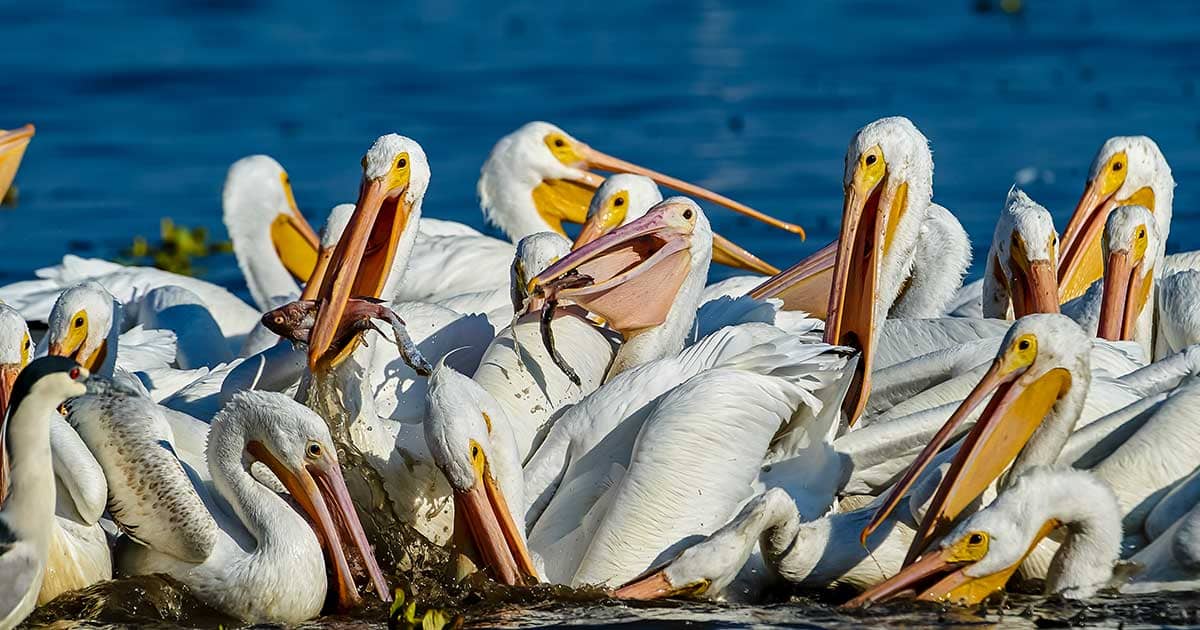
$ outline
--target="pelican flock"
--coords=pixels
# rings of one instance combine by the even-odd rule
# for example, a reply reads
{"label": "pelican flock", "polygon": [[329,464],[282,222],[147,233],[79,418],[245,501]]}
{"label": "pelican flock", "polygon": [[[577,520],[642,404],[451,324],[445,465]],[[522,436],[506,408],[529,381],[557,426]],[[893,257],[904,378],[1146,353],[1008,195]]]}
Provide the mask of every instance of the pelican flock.
{"label": "pelican flock", "polygon": [[[70,256],[0,290],[0,626],[17,626],[38,606],[103,581],[164,573],[219,613],[250,623],[294,623],[391,600],[418,558],[450,558],[441,580],[491,579],[516,590],[542,584],[597,588],[617,599],[697,598],[751,603],[795,591],[817,592],[853,610],[905,598],[969,606],[1037,580],[1045,593],[1071,598],[1200,588],[1200,442],[1193,421],[1200,394],[1200,256],[1167,252],[1175,182],[1163,153],[1148,136],[1120,136],[1104,141],[1089,169],[1079,203],[1060,233],[1051,212],[1017,187],[996,192],[997,221],[980,278],[966,283],[972,244],[952,210],[935,203],[930,143],[914,122],[899,116],[871,121],[851,136],[845,157],[839,238],[782,271],[713,230],[709,214],[732,210],[803,238],[802,228],[702,187],[603,153],[548,122],[531,122],[500,138],[483,163],[477,189],[483,218],[503,239],[438,217],[424,202],[434,168],[419,141],[392,132],[378,137],[363,154],[361,177],[318,230],[301,214],[287,171],[273,157],[253,154],[230,165],[222,194],[223,218],[252,303],[208,282],[168,272]],[[8,188],[35,130],[30,125],[0,134],[0,188]],[[743,274],[709,285],[712,263],[736,267]]]}

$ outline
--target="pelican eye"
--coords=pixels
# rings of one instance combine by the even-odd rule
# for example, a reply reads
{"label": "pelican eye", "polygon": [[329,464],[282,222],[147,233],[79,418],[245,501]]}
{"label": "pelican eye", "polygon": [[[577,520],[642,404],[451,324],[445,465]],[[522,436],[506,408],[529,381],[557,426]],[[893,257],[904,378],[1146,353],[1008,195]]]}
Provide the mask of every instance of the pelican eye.
{"label": "pelican eye", "polygon": [[1027,351],[1030,347],[1030,341],[1027,339],[1021,339],[1018,344],[1018,349],[1022,351]]}
{"label": "pelican eye", "polygon": [[614,201],[614,206],[622,206],[626,203],[625,202],[624,198],[620,197],[617,197]]}
{"label": "pelican eye", "polygon": [[84,319],[81,317],[77,317],[74,321],[73,323],[74,327],[78,328],[83,326],[84,324]]}
{"label": "pelican eye", "polygon": [[983,542],[983,535],[977,532],[970,535],[968,539],[968,543],[972,545],[977,545]]}
{"label": "pelican eye", "polygon": [[555,138],[554,143],[555,147],[559,147],[560,148],[565,146],[565,141],[561,138]]}
{"label": "pelican eye", "polygon": [[306,450],[309,457],[314,458],[319,458],[322,454],[323,450],[320,444],[316,442],[310,442],[307,446]]}
{"label": "pelican eye", "polygon": [[27,338],[26,338],[24,342],[24,348],[28,350],[31,346],[31,340]]}
{"label": "pelican eye", "polygon": [[877,160],[877,157],[873,154],[868,154],[865,159],[865,164],[869,166],[874,164]]}
{"label": "pelican eye", "polygon": [[1113,163],[1112,168],[1113,171],[1119,171],[1123,169],[1123,163],[1119,161]]}
{"label": "pelican eye", "polygon": [[480,454],[480,449],[478,445],[473,445],[471,451],[471,455],[472,459],[478,458]]}
{"label": "pelican eye", "polygon": [[407,165],[407,159],[403,157],[401,157],[397,160],[396,167],[399,168],[405,168]]}
{"label": "pelican eye", "polygon": [[688,209],[683,212],[683,217],[688,220],[692,219],[693,215],[692,209]]}
{"label": "pelican eye", "polygon": [[1137,238],[1142,239],[1140,238],[1145,238],[1146,234],[1144,227],[1143,229],[1139,229],[1138,233],[1137,234]]}

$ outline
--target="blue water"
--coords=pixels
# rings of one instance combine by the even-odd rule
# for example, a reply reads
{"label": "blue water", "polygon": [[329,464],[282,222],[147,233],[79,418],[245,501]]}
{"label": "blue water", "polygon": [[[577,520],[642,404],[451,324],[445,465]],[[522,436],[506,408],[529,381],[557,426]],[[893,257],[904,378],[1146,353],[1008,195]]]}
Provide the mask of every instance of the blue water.
{"label": "blue water", "polygon": [[[808,242],[717,210],[711,212],[717,229],[783,267],[835,237],[839,221],[842,156],[853,130],[882,115],[904,114],[930,137],[936,162],[935,198],[958,214],[973,239],[978,262],[1007,189],[1024,168],[1029,192],[1053,211],[1061,228],[1077,200],[1093,153],[1110,134],[1149,134],[1161,145],[1179,182],[1170,250],[1200,248],[1199,220],[1200,120],[1196,82],[1200,65],[1200,4],[1167,0],[1072,2],[1026,0],[1019,14],[979,8],[1000,0],[808,2],[721,2],[491,3],[439,0],[364,3],[228,0],[219,2],[113,3],[107,8],[24,2],[0,6],[5,49],[0,58],[0,127],[33,122],[39,127],[18,178],[20,205],[0,212],[0,282],[23,278],[67,252],[112,257],[137,234],[155,236],[160,216],[222,233],[219,194],[227,165],[248,153],[269,153],[289,169],[300,206],[318,225],[333,204],[354,199],[362,154],[378,134],[397,131],[423,143],[434,171],[425,213],[482,226],[474,190],[479,168],[495,140],[530,119],[548,119],[604,151],[692,180],[808,227]],[[203,261],[208,278],[238,289],[242,285],[231,255]]]}

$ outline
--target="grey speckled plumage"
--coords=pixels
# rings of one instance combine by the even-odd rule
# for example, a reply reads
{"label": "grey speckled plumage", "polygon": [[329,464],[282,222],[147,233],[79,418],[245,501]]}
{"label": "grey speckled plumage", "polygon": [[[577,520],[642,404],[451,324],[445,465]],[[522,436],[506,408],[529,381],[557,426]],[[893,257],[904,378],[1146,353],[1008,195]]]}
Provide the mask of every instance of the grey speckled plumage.
{"label": "grey speckled plumage", "polygon": [[171,428],[155,402],[144,397],[112,393],[80,397],[70,402],[68,420],[95,455],[104,470],[109,486],[109,511],[123,532],[144,545],[187,562],[202,563],[212,551],[218,532],[217,526],[171,447]]}

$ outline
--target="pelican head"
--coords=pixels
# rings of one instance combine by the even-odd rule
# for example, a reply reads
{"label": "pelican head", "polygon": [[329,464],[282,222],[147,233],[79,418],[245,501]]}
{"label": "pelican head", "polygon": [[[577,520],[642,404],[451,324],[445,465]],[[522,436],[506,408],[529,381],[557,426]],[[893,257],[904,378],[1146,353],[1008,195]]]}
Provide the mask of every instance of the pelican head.
{"label": "pelican head", "polygon": [[19,128],[12,130],[0,130],[0,199],[4,198],[10,188],[20,164],[25,151],[35,132],[33,124],[27,124]]}
{"label": "pelican head", "polygon": [[393,294],[401,279],[402,272],[392,269],[397,259],[406,259],[416,235],[422,200],[429,182],[430,172],[424,151],[416,141],[396,134],[388,134],[378,138],[361,161],[363,172],[358,199],[319,284],[313,291],[319,308],[309,347],[309,365],[315,372],[319,362],[326,359],[331,367],[345,358],[356,344],[351,342],[344,348],[332,348],[334,337],[348,301],[352,297],[378,298]]}
{"label": "pelican head", "polygon": [[339,600],[344,608],[361,603],[346,551],[353,549],[359,556],[369,575],[377,595],[386,601],[390,600],[390,592],[364,533],[348,491],[338,462],[336,448],[324,421],[312,411],[292,399],[276,393],[246,390],[235,394],[213,419],[212,429],[214,433],[232,430],[239,426],[245,433],[243,443],[249,462],[239,454],[216,452],[232,442],[210,436],[208,458],[212,461],[231,457],[248,467],[255,461],[261,462],[273,472],[308,517],[326,551],[335,581]]}
{"label": "pelican head", "polygon": [[[1054,590],[1076,597],[1095,592],[1118,559],[1120,550],[1120,507],[1111,489],[1087,472],[1038,467],[1021,476],[989,506],[962,521],[918,562],[908,565],[896,575],[855,598],[849,606],[879,602],[904,594],[915,594],[917,599],[973,606],[1004,588],[1009,579],[1042,539],[1061,526],[1080,521],[1092,526],[1088,534],[1093,538],[1085,553],[1075,551],[1073,559],[1055,563],[1061,568],[1068,563],[1096,566],[1100,570],[1070,575],[1064,569],[1055,579]],[[1061,500],[1063,494],[1077,498]],[[1066,542],[1059,553],[1067,553]],[[1079,556],[1094,556],[1080,561]]]}
{"label": "pelican head", "polygon": [[534,277],[571,252],[571,243],[562,236],[553,232],[541,232],[524,237],[517,243],[516,252],[510,274],[510,291],[514,312],[520,312],[525,306],[530,297],[528,291],[530,279]]}
{"label": "pelican head", "polygon": [[1090,383],[1091,340],[1075,322],[1060,314],[1031,314],[1016,321],[1008,331],[990,368],[907,470],[862,533],[863,541],[880,525],[972,412],[987,400],[986,407],[962,442],[948,472],[940,483],[909,551],[910,561],[931,540],[945,533],[957,517],[1016,459],[1015,468],[1054,462],[1077,420]]}
{"label": "pelican head", "polygon": [[[452,487],[457,521],[466,523],[470,537],[484,564],[505,584],[515,585],[537,580],[537,572],[526,544],[522,518],[510,509],[509,498],[515,499],[515,508],[523,509],[523,495],[508,497],[504,489],[520,490],[521,468],[515,457],[516,449],[503,411],[477,383],[445,365],[444,358],[431,375],[427,392],[428,417],[425,422],[425,434],[433,459]],[[506,438],[511,448],[493,447]]]}
{"label": "pelican head", "polygon": [[858,131],[851,140],[845,158],[843,215],[835,262],[832,289],[829,296],[825,332],[825,342],[860,349],[863,358],[857,365],[854,383],[843,400],[842,407],[850,423],[855,422],[865,406],[869,393],[874,351],[881,324],[900,292],[910,270],[918,236],[932,198],[932,160],[927,138],[905,117],[889,117],[872,122]]}
{"label": "pelican head", "polygon": [[1089,285],[1102,276],[1101,232],[1111,210],[1122,205],[1141,205],[1153,212],[1156,219],[1160,242],[1165,244],[1169,231],[1175,182],[1168,164],[1156,143],[1147,136],[1117,136],[1106,141],[1093,160],[1085,189],[1064,234],[1059,270],[1060,297],[1063,302],[1082,295]]}
{"label": "pelican head", "polygon": [[773,218],[721,195],[687,182],[656,172],[597,151],[553,124],[538,121],[529,123],[499,140],[483,166],[477,188],[481,206],[488,220],[502,230],[514,241],[533,233],[550,230],[566,236],[562,225],[564,221],[579,224],[584,223],[593,194],[606,179],[591,169],[643,175],[662,185],[694,197],[712,202],[797,234],[804,234],[800,227]]}
{"label": "pelican head", "polygon": [[0,419],[4,416],[7,410],[9,397],[18,374],[29,362],[33,348],[27,323],[17,310],[0,303]]}
{"label": "pelican head", "polygon": [[584,225],[572,248],[581,247],[615,228],[644,215],[648,209],[662,200],[661,192],[653,180],[641,175],[629,174],[616,174],[604,181],[597,189],[589,204]]}
{"label": "pelican head", "polygon": [[105,361],[108,350],[107,340],[113,321],[113,296],[101,285],[92,281],[87,281],[63,291],[55,303],[48,319],[47,337],[49,344],[48,355],[70,358],[91,371],[96,371]]}
{"label": "pelican head", "polygon": [[1004,208],[997,223],[989,256],[987,284],[994,284],[991,291],[984,291],[992,299],[985,299],[985,316],[997,318],[1019,318],[1032,313],[1059,313],[1057,282],[1057,255],[1058,237],[1050,213],[1015,186],[1010,191]]}
{"label": "pelican head", "polygon": [[[297,207],[288,175],[277,161],[267,155],[253,155],[238,160],[229,169],[222,194],[224,222],[234,244],[238,264],[251,282],[250,288],[256,300],[265,300],[275,296],[262,294],[269,289],[255,283],[262,265],[278,262],[265,272],[286,280],[290,276],[298,282],[307,282],[317,263],[318,237]],[[275,257],[260,256],[261,249],[267,242],[272,245]]]}
{"label": "pelican head", "polygon": [[[641,175],[619,174],[610,177],[598,188],[589,206],[584,226],[573,247],[578,248],[619,226],[643,216],[648,209],[662,200],[661,193],[652,179]],[[727,239],[714,233],[713,238],[713,262],[769,275],[777,274],[779,270]]]}
{"label": "pelican head", "polygon": [[1103,249],[1105,263],[1103,296],[1097,335],[1108,340],[1133,340],[1138,321],[1142,318],[1151,291],[1154,285],[1154,276],[1159,244],[1154,216],[1148,208],[1136,205],[1116,207],[1109,215],[1105,227]]}
{"label": "pelican head", "polygon": [[664,322],[684,281],[702,266],[705,272],[711,259],[712,237],[708,221],[696,203],[684,197],[671,197],[655,205],[643,216],[572,252],[532,279],[528,285],[532,296],[569,300],[603,318],[615,330],[627,337]]}

